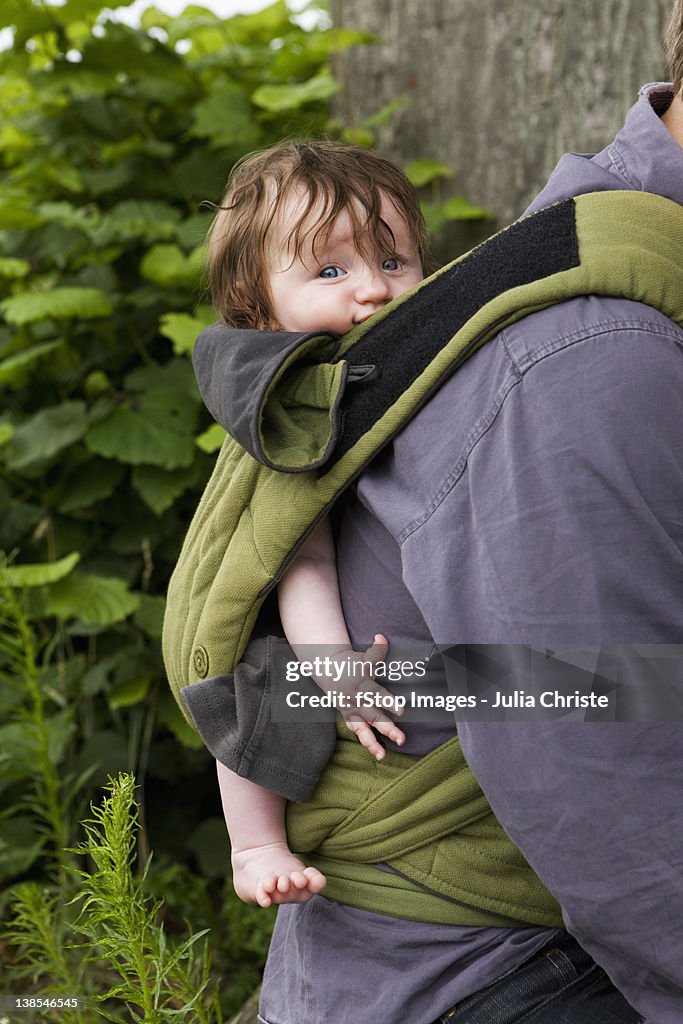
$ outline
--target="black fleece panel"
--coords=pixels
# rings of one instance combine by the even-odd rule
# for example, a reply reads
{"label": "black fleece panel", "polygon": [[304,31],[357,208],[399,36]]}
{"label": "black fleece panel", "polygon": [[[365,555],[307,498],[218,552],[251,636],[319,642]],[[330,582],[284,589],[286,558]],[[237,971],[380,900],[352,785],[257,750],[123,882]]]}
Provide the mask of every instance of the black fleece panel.
{"label": "black fleece panel", "polygon": [[[580,264],[573,199],[568,199],[515,224],[483,243],[462,260],[421,288],[417,295],[381,320],[343,355],[351,365],[376,364],[380,370],[376,376],[346,390],[342,425],[339,442],[322,472],[326,471],[357,442],[412,383],[465,323],[485,304],[509,289],[531,283]],[[398,346],[402,349],[401,360],[391,358]]]}

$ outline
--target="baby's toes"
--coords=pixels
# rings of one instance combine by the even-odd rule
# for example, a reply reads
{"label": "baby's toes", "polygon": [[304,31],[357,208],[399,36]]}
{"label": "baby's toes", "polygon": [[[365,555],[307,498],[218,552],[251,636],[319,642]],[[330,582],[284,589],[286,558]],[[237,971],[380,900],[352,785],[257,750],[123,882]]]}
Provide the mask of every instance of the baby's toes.
{"label": "baby's toes", "polygon": [[303,870],[290,872],[290,879],[294,887],[299,890],[305,889],[309,883]]}
{"label": "baby's toes", "polygon": [[290,890],[291,884],[289,875],[284,875],[278,876],[277,885],[277,892],[283,894],[287,894]]}

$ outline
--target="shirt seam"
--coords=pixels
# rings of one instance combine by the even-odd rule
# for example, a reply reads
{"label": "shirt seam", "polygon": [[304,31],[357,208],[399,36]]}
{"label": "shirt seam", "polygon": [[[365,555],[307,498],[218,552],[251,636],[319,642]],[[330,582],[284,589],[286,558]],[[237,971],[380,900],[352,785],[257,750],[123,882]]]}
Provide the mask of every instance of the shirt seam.
{"label": "shirt seam", "polygon": [[605,334],[616,334],[631,331],[664,337],[672,340],[683,350],[683,330],[674,326],[651,323],[645,324],[640,320],[620,320],[599,321],[592,325],[588,334],[585,326],[555,338],[546,345],[535,350],[535,358],[522,369],[507,345],[507,338],[500,337],[506,354],[510,360],[515,377],[498,391],[488,411],[475,425],[464,443],[461,456],[428,506],[420,515],[409,522],[399,533],[399,542],[401,546],[415,533],[427,523],[459,481],[462,476],[472,451],[492,427],[505,401],[515,387],[522,382],[528,372],[545,359],[576,344],[593,340]]}
{"label": "shirt seam", "polygon": [[615,140],[608,148],[608,155],[613,166],[619,176],[631,186],[634,191],[642,191],[642,183],[628,172],[626,163],[619,149],[617,142]]}

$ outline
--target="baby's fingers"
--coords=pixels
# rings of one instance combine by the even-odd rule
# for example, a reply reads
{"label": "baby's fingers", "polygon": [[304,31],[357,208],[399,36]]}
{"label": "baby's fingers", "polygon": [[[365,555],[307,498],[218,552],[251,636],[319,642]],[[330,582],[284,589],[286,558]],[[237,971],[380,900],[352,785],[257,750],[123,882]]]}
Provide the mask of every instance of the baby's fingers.
{"label": "baby's fingers", "polygon": [[355,733],[361,745],[365,747],[372,756],[379,760],[383,759],[385,755],[385,751],[383,747],[377,739],[372,729],[368,723],[362,719],[356,718],[351,718],[346,720],[346,724],[351,731]]}
{"label": "baby's fingers", "polygon": [[406,739],[405,734],[392,720],[382,715],[372,721],[372,728],[390,740],[398,745],[402,745]]}
{"label": "baby's fingers", "polygon": [[304,869],[304,874],[307,880],[307,886],[310,892],[314,894],[319,892],[327,885],[327,879],[318,869],[309,866]]}
{"label": "baby's fingers", "polygon": [[388,642],[386,636],[377,633],[374,637],[373,644],[365,651],[365,657],[374,662],[384,660],[388,652]]}

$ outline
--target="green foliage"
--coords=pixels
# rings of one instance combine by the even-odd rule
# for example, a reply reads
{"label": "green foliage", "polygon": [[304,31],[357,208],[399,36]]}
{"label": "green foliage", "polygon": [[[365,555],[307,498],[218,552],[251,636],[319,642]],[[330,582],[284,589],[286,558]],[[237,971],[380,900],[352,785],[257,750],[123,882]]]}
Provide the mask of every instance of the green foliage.
{"label": "green foliage", "polygon": [[[227,865],[213,765],[168,691],[160,655],[164,594],[184,535],[225,434],[202,408],[189,360],[196,335],[216,318],[204,292],[203,243],[211,218],[205,204],[219,202],[229,169],[245,152],[289,136],[333,135],[365,145],[407,100],[399,97],[362,124],[342,126],[331,118],[329,100],[339,90],[330,66],[333,53],[373,40],[368,34],[330,27],[321,9],[315,27],[304,30],[280,0],[257,14],[222,18],[194,4],[174,18],[150,7],[136,29],[115,22],[101,0],[8,0],[2,12],[15,37],[0,57],[0,549],[7,557],[0,574],[0,885],[16,885],[13,946],[23,959],[10,966],[50,992],[105,994],[101,1009],[127,1020],[219,1019],[215,1000],[198,996],[208,979],[206,955],[182,921],[188,915],[211,933],[224,1015],[234,1013],[258,980],[273,915],[239,904],[224,877]],[[435,226],[450,217],[483,216],[459,198],[442,203],[438,190],[449,169],[423,159],[410,172],[433,202],[425,207]],[[96,788],[121,771],[127,772],[88,823],[83,843],[79,820]],[[156,848],[154,868],[135,877],[133,773],[138,781],[140,861]],[[104,979],[86,964],[107,955]],[[89,859],[77,885],[73,871],[76,857]],[[76,940],[87,952],[68,948]]]}
{"label": "green foliage", "polygon": [[7,581],[31,588],[29,612],[38,627],[39,645],[49,637],[76,692],[92,666],[124,649],[137,654],[121,662],[95,696],[106,700],[89,711],[95,727],[109,729],[109,711],[149,714],[176,736],[188,736],[165,706],[165,682],[159,654],[159,625],[167,582],[185,530],[206,480],[220,436],[202,408],[188,358],[197,333],[216,318],[203,297],[203,240],[211,218],[202,203],[218,202],[231,165],[247,151],[289,135],[335,131],[326,102],[338,87],[330,71],[330,54],[369,38],[359,33],[331,29],[321,11],[316,26],[304,31],[281,0],[257,14],[222,18],[199,6],[190,6],[176,19],[149,8],[139,30],[114,22],[97,0],[23,4],[14,0],[5,16],[14,29],[14,45],[0,53],[0,95],[4,116],[0,134],[0,390],[5,396],[0,424],[0,550],[17,553]]}
{"label": "green foliage", "polygon": [[[315,27],[302,30],[281,0],[258,14],[224,19],[193,5],[175,19],[149,8],[139,30],[115,23],[100,0],[69,0],[63,5],[13,0],[4,12],[15,42],[0,54],[0,395],[0,550],[12,556],[2,575],[0,666],[0,886],[28,879],[16,897],[15,921],[31,982],[67,994],[85,991],[100,974],[68,941],[90,941],[93,955],[118,972],[119,993],[102,1004],[126,1017],[218,1019],[218,1009],[200,995],[207,965],[195,938],[177,940],[192,889],[202,889],[201,929],[213,928],[224,1014],[233,1014],[257,981],[272,920],[226,897],[227,857],[216,819],[220,812],[212,763],[169,694],[159,651],[165,589],[186,528],[212,465],[222,434],[202,408],[189,360],[196,334],[216,318],[203,292],[203,241],[211,219],[203,201],[218,202],[231,165],[247,151],[289,135],[336,133],[326,101],[337,88],[330,71],[330,54],[368,37],[330,29],[322,12]],[[120,770],[136,772],[141,802],[139,844],[144,860],[153,843],[159,871],[184,873],[175,904],[146,903],[145,882],[133,878],[131,835],[124,836],[132,789],[118,789],[86,829],[97,873],[80,879],[82,918],[77,926],[64,901],[78,889],[71,874],[83,810],[95,787]],[[127,882],[126,894],[102,896],[116,869]],[[250,938],[241,950],[231,939],[237,932]]]}

